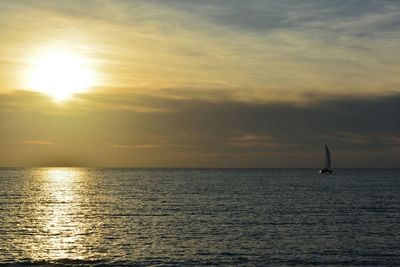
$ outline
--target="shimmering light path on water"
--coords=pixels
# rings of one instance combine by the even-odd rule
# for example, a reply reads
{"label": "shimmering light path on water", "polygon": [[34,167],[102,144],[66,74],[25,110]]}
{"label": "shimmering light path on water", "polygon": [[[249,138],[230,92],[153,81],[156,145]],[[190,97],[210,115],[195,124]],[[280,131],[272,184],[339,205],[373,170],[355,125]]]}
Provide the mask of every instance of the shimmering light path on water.
{"label": "shimmering light path on water", "polygon": [[316,170],[267,170],[123,169],[0,169],[0,263],[15,264],[29,264],[33,263],[71,265],[87,264],[100,265],[183,265],[244,266],[255,265],[292,266],[303,265],[326,266],[400,266],[400,170],[337,170],[333,176],[319,176]]}

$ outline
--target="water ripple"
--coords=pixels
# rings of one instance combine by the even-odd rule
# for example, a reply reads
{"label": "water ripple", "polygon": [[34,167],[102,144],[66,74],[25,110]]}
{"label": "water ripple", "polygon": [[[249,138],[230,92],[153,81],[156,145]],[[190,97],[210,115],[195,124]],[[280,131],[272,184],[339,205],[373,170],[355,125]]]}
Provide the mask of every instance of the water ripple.
{"label": "water ripple", "polygon": [[400,172],[396,170],[377,171],[349,170],[339,171],[328,179],[321,179],[314,170],[212,170],[80,169],[2,169],[0,173],[0,265],[17,266],[227,266],[400,266],[400,223]]}

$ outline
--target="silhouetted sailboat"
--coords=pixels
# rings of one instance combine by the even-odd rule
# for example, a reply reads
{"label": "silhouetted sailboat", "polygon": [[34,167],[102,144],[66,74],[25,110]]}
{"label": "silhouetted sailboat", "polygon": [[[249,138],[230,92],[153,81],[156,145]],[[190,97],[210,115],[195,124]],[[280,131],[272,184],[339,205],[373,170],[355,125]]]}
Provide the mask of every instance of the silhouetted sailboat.
{"label": "silhouetted sailboat", "polygon": [[331,165],[331,157],[329,149],[327,145],[325,145],[325,168],[320,170],[319,173],[322,174],[332,174]]}

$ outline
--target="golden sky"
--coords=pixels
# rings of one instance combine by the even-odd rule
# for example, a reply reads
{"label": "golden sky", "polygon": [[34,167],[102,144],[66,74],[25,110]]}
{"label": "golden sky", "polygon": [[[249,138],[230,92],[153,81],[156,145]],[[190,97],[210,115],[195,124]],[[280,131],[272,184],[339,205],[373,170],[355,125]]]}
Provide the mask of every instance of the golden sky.
{"label": "golden sky", "polygon": [[[397,166],[400,136],[395,117],[399,115],[400,72],[400,3],[396,1],[331,0],[279,1],[260,0],[238,1],[153,0],[139,1],[107,0],[69,1],[1,0],[0,5],[0,166],[43,166],[47,165],[177,167],[259,167],[312,166],[320,164],[320,152],[324,143],[330,143],[339,155],[339,166],[364,166],[372,162],[379,166]],[[86,73],[73,65],[74,61],[85,62],[94,77],[87,86],[64,101],[55,101],[55,96],[36,89],[30,77],[50,54],[77,55],[68,69],[65,63],[40,69],[42,77],[36,87],[57,87],[57,94],[75,86],[72,73]]]}

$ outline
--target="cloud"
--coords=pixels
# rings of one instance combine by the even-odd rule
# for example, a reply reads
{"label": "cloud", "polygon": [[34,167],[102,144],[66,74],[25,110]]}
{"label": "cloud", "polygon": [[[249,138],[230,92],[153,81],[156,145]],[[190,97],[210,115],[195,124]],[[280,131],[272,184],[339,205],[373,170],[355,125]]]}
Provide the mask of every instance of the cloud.
{"label": "cloud", "polygon": [[150,149],[169,148],[186,148],[191,147],[193,146],[182,144],[176,144],[160,143],[156,143],[154,144],[115,144],[112,146],[113,148],[126,149]]}
{"label": "cloud", "polygon": [[[221,166],[311,166],[320,158],[321,144],[330,143],[338,166],[399,166],[397,159],[399,128],[400,56],[398,52],[400,3],[396,1],[285,0],[213,1],[178,0],[114,1],[22,1],[0,1],[1,40],[0,48],[0,144],[5,154],[0,155],[2,162],[15,163],[33,162],[43,153],[45,163],[55,155],[68,163],[75,157],[83,157],[77,161],[95,165],[104,165],[110,162],[115,166],[158,165],[205,166],[216,163],[218,158],[226,157]],[[79,95],[61,105],[40,94],[21,91],[3,94],[19,87],[29,58],[36,49],[53,45],[62,45],[94,59],[102,76],[102,82],[89,93]],[[23,144],[21,140],[51,140],[60,146]],[[23,149],[25,153],[19,157],[14,153]]]}
{"label": "cloud", "polygon": [[228,143],[231,145],[241,147],[275,147],[280,145],[276,143],[275,143],[272,137],[268,135],[262,135],[250,133],[246,133],[238,136],[232,137]]}
{"label": "cloud", "polygon": [[[194,95],[206,88],[212,91],[224,90],[231,97],[254,101],[274,101],[287,100],[301,102],[303,94],[321,94],[329,96],[390,95],[399,93],[400,81],[398,74],[400,58],[397,47],[400,4],[394,1],[325,1],[232,1],[124,1],[70,1],[61,4],[53,1],[5,1],[1,3],[4,25],[3,29],[5,37],[0,47],[0,58],[13,53],[12,62],[23,63],[32,51],[44,45],[60,43],[95,58],[104,77],[103,87],[143,88],[147,91],[157,91],[161,88],[185,88]],[[24,67],[12,66],[17,71]]]}
{"label": "cloud", "polygon": [[32,145],[55,145],[55,143],[50,141],[42,140],[27,140],[22,142],[25,144]]}
{"label": "cloud", "polygon": [[[20,162],[33,162],[39,155],[50,158],[52,154],[74,156],[92,166],[169,166],[196,167],[217,166],[216,158],[226,156],[221,162],[220,166],[299,167],[311,167],[319,164],[324,143],[328,143],[332,151],[336,167],[354,167],[361,166],[392,167],[398,164],[399,137],[400,129],[397,119],[400,115],[400,96],[372,98],[322,98],[306,105],[297,105],[289,102],[251,103],[220,97],[218,101],[210,101],[199,98],[189,98],[181,99],[142,94],[120,95],[113,95],[110,104],[118,106],[131,102],[132,106],[145,103],[149,106],[160,107],[174,112],[139,112],[129,109],[110,109],[90,104],[97,101],[106,103],[107,95],[87,95],[60,105],[45,97],[37,98],[33,103],[31,94],[16,93],[9,95],[0,95],[0,136],[0,144],[4,155],[8,155],[7,161]],[[25,153],[13,156],[13,151],[20,151],[24,149]],[[20,144],[20,140],[26,140],[35,145]],[[43,145],[50,141],[57,145]]]}
{"label": "cloud", "polygon": [[363,144],[368,143],[370,136],[361,134],[353,133],[345,133],[347,132],[342,133],[338,132],[340,133],[335,133],[335,135],[326,135],[321,137],[324,138],[339,141],[344,142],[348,142],[356,144]]}

